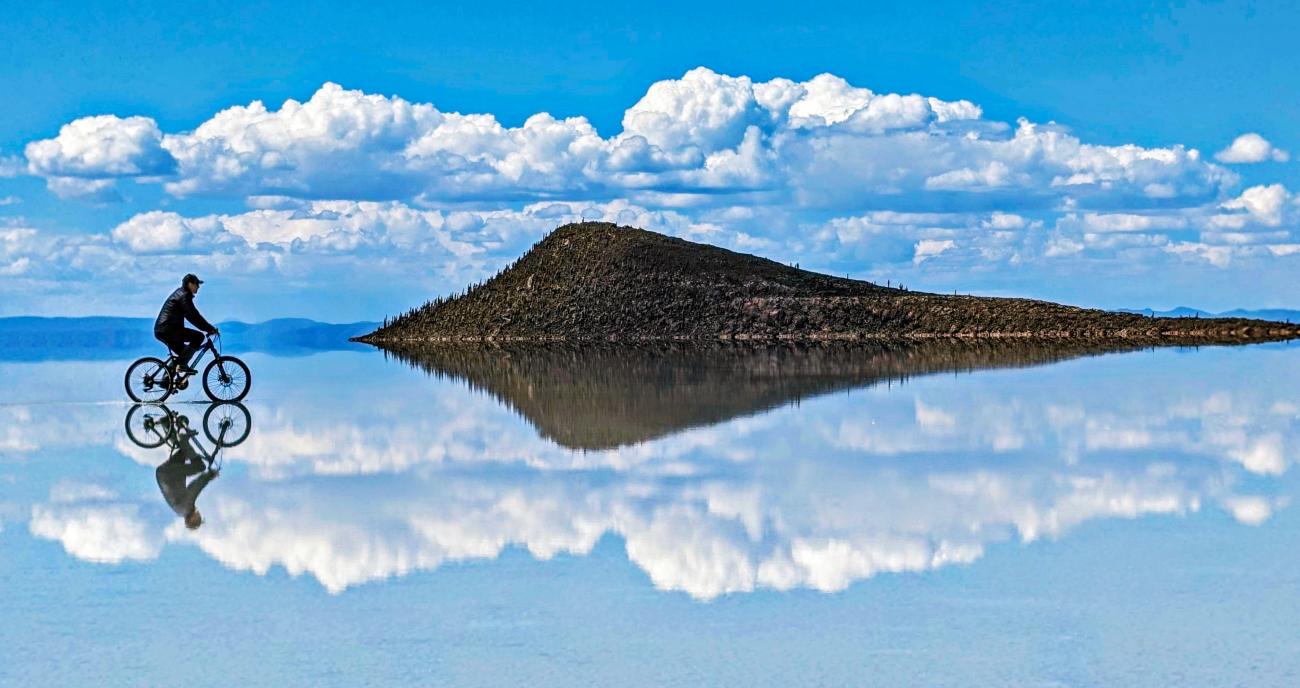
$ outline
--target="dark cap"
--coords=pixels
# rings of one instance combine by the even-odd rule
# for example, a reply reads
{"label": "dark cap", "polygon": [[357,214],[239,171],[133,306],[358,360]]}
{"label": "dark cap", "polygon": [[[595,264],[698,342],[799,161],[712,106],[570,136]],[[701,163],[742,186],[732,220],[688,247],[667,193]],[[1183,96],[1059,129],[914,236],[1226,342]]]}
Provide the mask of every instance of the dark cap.
{"label": "dark cap", "polygon": [[190,283],[201,284],[204,282],[192,273],[189,273],[184,276],[182,280],[182,285]]}

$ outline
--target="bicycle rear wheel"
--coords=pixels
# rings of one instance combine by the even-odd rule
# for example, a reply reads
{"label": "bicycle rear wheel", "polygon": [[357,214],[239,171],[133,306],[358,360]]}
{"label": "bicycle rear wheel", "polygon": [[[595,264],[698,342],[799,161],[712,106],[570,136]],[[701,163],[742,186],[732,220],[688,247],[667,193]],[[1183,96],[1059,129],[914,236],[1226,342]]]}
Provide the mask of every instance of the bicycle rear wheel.
{"label": "bicycle rear wheel", "polygon": [[219,356],[209,363],[203,374],[203,388],[213,402],[236,402],[241,400],[247,395],[251,385],[251,374],[247,366],[240,359],[230,356]]}
{"label": "bicycle rear wheel", "polygon": [[162,360],[152,357],[146,357],[136,360],[127,370],[124,382],[127,394],[134,402],[153,403],[159,403],[166,399],[172,392],[171,372],[167,368]]}

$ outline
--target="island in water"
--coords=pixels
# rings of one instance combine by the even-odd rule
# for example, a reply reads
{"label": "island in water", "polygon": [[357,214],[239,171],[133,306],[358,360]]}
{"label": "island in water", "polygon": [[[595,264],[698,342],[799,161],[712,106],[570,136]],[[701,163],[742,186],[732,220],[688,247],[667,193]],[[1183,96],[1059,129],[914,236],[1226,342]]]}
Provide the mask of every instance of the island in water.
{"label": "island in water", "polygon": [[1241,318],[1170,318],[1075,307],[1037,300],[925,293],[807,271],[767,259],[634,228],[586,221],[558,227],[502,272],[458,295],[432,300],[355,339],[393,350],[444,343],[721,341],[728,342],[790,342],[953,339],[962,338],[1069,340],[1122,348],[1138,346],[1223,344],[1284,340],[1300,337],[1300,324]]}

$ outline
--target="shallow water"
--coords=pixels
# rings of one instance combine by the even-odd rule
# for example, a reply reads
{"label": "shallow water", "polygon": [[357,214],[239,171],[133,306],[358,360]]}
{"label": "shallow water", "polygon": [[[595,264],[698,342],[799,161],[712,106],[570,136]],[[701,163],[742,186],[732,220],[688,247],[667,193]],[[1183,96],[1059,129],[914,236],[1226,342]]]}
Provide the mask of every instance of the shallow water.
{"label": "shallow water", "polygon": [[1266,346],[1144,351],[1044,362],[1081,353],[811,355],[787,351],[698,355],[676,351],[448,354],[401,358],[354,350],[288,358],[252,353],[244,357],[254,372],[246,440],[217,451],[221,474],[198,495],[203,527],[188,531],[160,494],[154,471],[173,451],[169,440],[134,442],[169,411],[194,431],[193,448],[212,452],[200,390],[133,413],[120,389],[124,360],[0,362],[0,685],[394,685],[1295,685],[1300,679],[1300,524],[1295,463],[1300,459],[1300,347]]}

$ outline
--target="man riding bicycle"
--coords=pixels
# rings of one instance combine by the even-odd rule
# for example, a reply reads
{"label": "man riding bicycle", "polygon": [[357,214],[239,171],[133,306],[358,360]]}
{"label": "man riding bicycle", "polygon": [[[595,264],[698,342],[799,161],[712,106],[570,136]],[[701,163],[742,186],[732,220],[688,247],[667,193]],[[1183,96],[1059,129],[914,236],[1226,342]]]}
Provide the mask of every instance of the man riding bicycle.
{"label": "man riding bicycle", "polygon": [[197,371],[188,365],[190,358],[203,342],[204,337],[201,332],[186,328],[184,324],[186,320],[210,335],[219,333],[218,329],[207,321],[198,311],[193,301],[203,281],[191,273],[184,276],[181,287],[177,289],[166,299],[155,322],[154,331],[155,338],[164,343],[176,357],[176,370],[188,374],[197,374]]}

